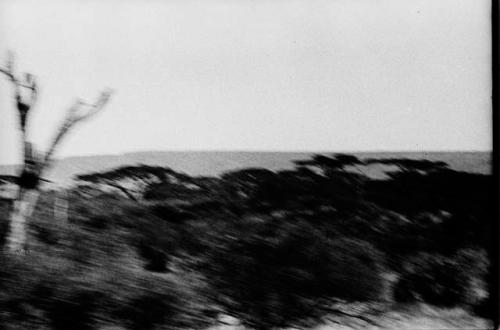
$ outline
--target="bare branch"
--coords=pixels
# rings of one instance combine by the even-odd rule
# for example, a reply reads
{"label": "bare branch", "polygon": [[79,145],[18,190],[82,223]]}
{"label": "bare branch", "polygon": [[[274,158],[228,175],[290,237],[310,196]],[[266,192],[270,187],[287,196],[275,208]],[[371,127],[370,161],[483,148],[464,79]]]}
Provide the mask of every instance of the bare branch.
{"label": "bare branch", "polygon": [[1,72],[7,75],[12,82],[15,82],[16,80],[13,72],[14,62],[14,58],[12,52],[9,51],[8,54],[7,62],[6,67],[5,69],[1,68],[0,67],[0,72]]}
{"label": "bare branch", "polygon": [[[19,113],[20,127],[24,134],[28,117],[30,111],[36,102],[38,94],[38,88],[35,77],[29,73],[25,73],[22,79],[15,76],[14,69],[14,59],[13,54],[9,51],[6,68],[0,68],[0,72],[6,75],[10,80],[14,88],[16,106]],[[31,91],[29,96],[25,95],[23,97],[22,89]]]}
{"label": "bare branch", "polygon": [[113,92],[112,90],[108,88],[101,92],[97,100],[94,104],[89,104],[82,101],[78,99],[73,107],[69,109],[68,117],[72,122],[76,122],[80,121],[85,120],[96,114],[98,112],[106,105],[110,98]]}
{"label": "bare branch", "polygon": [[32,74],[28,73],[24,73],[24,82],[23,79],[16,78],[16,75],[14,71],[14,57],[12,52],[8,52],[8,56],[7,63],[5,68],[0,67],[0,72],[4,74],[9,78],[16,88],[20,87],[29,89],[33,92],[37,92],[37,86],[35,78]]}
{"label": "bare branch", "polygon": [[[100,95],[96,103],[92,105],[86,103],[79,99],[77,99],[73,105],[69,108],[68,113],[50,147],[45,156],[44,160],[43,167],[47,166],[50,162],[54,151],[62,139],[71,128],[77,123],[83,120],[87,119],[99,111],[107,104],[110,98],[112,93],[112,89],[105,89]],[[90,106],[90,109],[80,114],[81,109],[85,108],[89,109]]]}
{"label": "bare branch", "polygon": [[12,73],[7,69],[0,68],[0,72],[3,73],[9,77],[9,79],[14,80],[15,80],[15,79]]}

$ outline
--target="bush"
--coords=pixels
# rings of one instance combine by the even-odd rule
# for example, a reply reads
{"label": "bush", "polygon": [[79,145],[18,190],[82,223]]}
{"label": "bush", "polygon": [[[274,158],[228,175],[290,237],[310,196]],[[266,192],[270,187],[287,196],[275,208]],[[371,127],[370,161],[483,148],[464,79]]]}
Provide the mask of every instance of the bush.
{"label": "bush", "polygon": [[168,255],[158,247],[154,246],[151,243],[144,240],[139,243],[138,251],[139,249],[139,255],[145,259],[146,263],[144,267],[147,270],[154,272],[165,272],[167,269],[167,263],[169,259]]}
{"label": "bush", "polygon": [[331,271],[330,280],[334,286],[334,293],[340,298],[352,301],[358,301],[375,300],[379,298],[382,293],[383,287],[383,281],[381,276],[385,263],[385,259],[382,253],[375,248],[372,244],[361,240],[345,238],[341,238],[333,241],[331,245],[326,247],[332,251],[328,265]]}
{"label": "bush", "polygon": [[159,328],[164,329],[206,329],[210,323],[205,313],[207,304],[200,303],[198,293],[192,290],[192,286],[196,284],[192,277],[186,274],[191,280],[189,284],[183,283],[173,276],[168,278],[145,272],[140,276],[135,278],[126,295],[124,295],[120,301],[113,305],[118,306],[113,313],[115,321],[110,324],[121,324],[128,329],[146,330]]}
{"label": "bush", "polygon": [[[481,252],[473,250],[460,250],[456,255],[448,257],[441,255],[425,253],[421,253],[409,259],[404,265],[402,273],[394,291],[394,297],[397,302],[409,302],[421,300],[435,305],[448,306],[463,304],[471,302],[473,291],[473,287],[481,277],[484,277],[486,259],[481,259]],[[484,271],[482,271],[478,265],[482,265]]]}
{"label": "bush", "polygon": [[144,269],[157,272],[162,272],[167,270],[167,264],[171,258],[171,256],[176,251],[179,239],[179,235],[178,228],[162,219],[159,219],[153,216],[150,216],[144,219],[138,219],[139,224],[133,234],[134,243],[139,254],[145,262]]}
{"label": "bush", "polygon": [[174,314],[173,310],[175,302],[175,296],[171,295],[167,296],[156,293],[145,293],[130,300],[128,305],[122,312],[122,318],[130,325],[131,329],[145,329],[143,330],[153,329],[158,324],[162,324],[166,319]]}
{"label": "bush", "polygon": [[66,296],[54,299],[48,307],[48,316],[54,330],[61,330],[70,329],[81,330],[94,329],[94,320],[93,313],[99,308],[103,293],[89,289],[80,289],[71,292]]}
{"label": "bush", "polygon": [[78,264],[69,264],[63,259],[51,259],[39,256],[34,253],[20,258],[0,253],[0,311],[0,326],[6,324],[15,329],[39,329],[42,324],[44,329],[75,329],[80,330],[97,329],[104,325],[125,326],[131,329],[152,329],[157,326],[196,329],[198,324],[207,325],[208,321],[200,305],[192,306],[197,298],[188,295],[186,289],[178,290],[178,283],[144,272],[135,272],[116,263],[104,264],[94,267]]}
{"label": "bush", "polygon": [[0,262],[2,266],[0,272],[0,309],[5,313],[0,313],[0,324],[9,324],[19,328],[37,328],[34,324],[44,323],[48,323],[50,318],[46,313],[54,300],[58,295],[58,290],[64,285],[60,285],[61,275],[68,269],[66,264],[60,259],[45,258],[30,250],[30,254],[23,256],[15,256],[4,253],[0,253]]}
{"label": "bush", "polygon": [[350,301],[367,301],[379,298],[383,287],[380,273],[383,257],[371,244],[353,239],[337,239],[332,241],[318,230],[304,222],[288,223],[256,222],[252,225],[242,224],[240,233],[237,228],[232,228],[232,232],[220,234],[227,239],[215,241],[208,252],[207,264],[200,268],[210,280],[208,284],[212,287],[212,295],[217,303],[222,306],[228,314],[237,316],[246,326],[262,329],[293,326],[309,326],[330,312],[328,308],[333,301],[340,299]]}

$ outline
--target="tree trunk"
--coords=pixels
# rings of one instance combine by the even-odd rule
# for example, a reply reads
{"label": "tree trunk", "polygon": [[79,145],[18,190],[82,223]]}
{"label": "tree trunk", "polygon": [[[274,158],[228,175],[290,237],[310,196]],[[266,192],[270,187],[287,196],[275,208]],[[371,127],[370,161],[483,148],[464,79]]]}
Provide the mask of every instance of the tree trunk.
{"label": "tree trunk", "polygon": [[66,192],[61,191],[57,193],[55,197],[54,204],[54,217],[58,222],[60,224],[66,224],[68,220],[68,208],[69,210],[68,201],[68,197]]}
{"label": "tree trunk", "polygon": [[24,253],[26,246],[26,224],[27,220],[33,213],[39,195],[39,191],[35,189],[31,189],[29,190],[21,190],[19,197],[14,203],[13,209],[11,213],[10,228],[7,238],[7,243],[9,251],[15,253]]}

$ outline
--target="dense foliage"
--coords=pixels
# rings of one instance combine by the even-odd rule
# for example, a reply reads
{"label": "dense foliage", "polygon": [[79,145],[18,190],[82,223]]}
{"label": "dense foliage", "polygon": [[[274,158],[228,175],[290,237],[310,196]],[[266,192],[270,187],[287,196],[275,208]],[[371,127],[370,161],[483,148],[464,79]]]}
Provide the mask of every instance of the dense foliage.
{"label": "dense foliage", "polygon": [[[123,167],[106,172],[79,175],[76,186],[69,194],[69,222],[59,222],[54,216],[54,200],[61,197],[57,191],[45,192],[30,223],[30,253],[24,257],[1,254],[0,285],[0,323],[32,328],[45,324],[54,329],[87,329],[116,324],[129,329],[180,328],[206,328],[224,314],[234,316],[245,326],[256,329],[303,328],[322,321],[327,315],[342,313],[337,304],[384,302],[412,303],[420,301],[443,306],[466,305],[488,312],[487,276],[491,267],[488,254],[492,245],[490,176],[453,171],[441,162],[406,159],[359,159],[350,155],[316,155],[309,160],[298,160],[294,170],[273,171],[257,168],[235,170],[216,177],[193,177],[165,168],[141,165]],[[385,177],[372,178],[364,174],[368,166],[381,166],[387,172]],[[4,202],[1,209],[1,240],[5,237],[8,208]]]}

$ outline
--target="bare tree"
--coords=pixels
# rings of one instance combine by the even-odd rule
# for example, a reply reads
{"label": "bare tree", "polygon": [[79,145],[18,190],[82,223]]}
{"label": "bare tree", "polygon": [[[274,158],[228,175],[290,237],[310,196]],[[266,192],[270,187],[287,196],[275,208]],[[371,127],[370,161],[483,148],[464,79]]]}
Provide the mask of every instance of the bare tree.
{"label": "bare tree", "polygon": [[112,93],[109,88],[101,92],[95,103],[87,103],[79,99],[70,107],[52,142],[44,155],[37,152],[32,143],[28,141],[26,130],[29,114],[36,102],[38,94],[38,87],[35,77],[27,72],[21,79],[15,72],[13,55],[9,53],[7,64],[5,68],[0,68],[0,72],[8,77],[14,88],[16,107],[18,111],[20,127],[22,134],[22,141],[24,160],[18,182],[19,189],[10,216],[10,228],[7,240],[8,249],[12,252],[24,253],[26,246],[26,223],[32,214],[40,193],[40,180],[43,174],[51,165],[54,153],[67,133],[78,123],[89,118],[101,110],[107,103]]}

